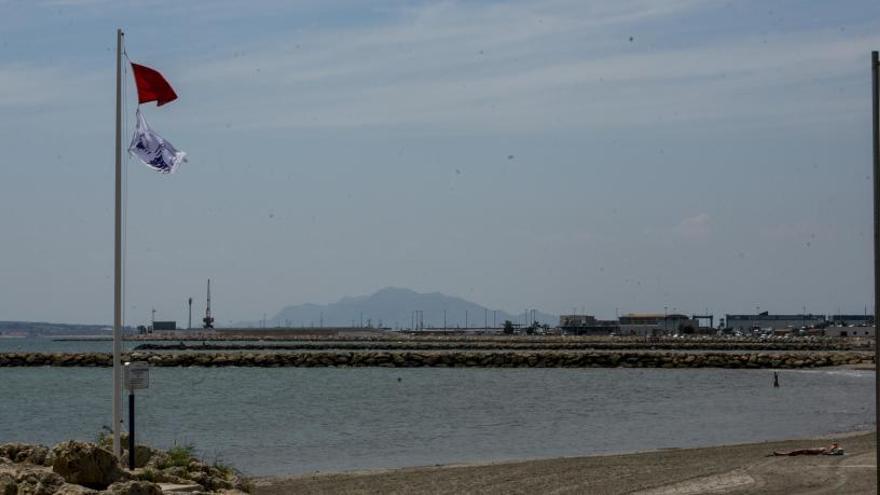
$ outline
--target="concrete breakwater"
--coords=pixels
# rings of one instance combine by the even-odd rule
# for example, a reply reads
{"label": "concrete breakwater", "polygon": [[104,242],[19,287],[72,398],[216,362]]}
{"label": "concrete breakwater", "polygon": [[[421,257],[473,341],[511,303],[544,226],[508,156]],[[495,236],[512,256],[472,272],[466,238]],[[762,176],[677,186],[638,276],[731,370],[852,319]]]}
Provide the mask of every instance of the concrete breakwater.
{"label": "concrete breakwater", "polygon": [[222,351],[303,350],[316,351],[333,349],[337,351],[406,350],[428,351],[435,350],[458,350],[463,351],[484,350],[488,351],[509,350],[564,350],[577,351],[600,350],[674,350],[678,351],[697,350],[736,351],[851,351],[866,349],[857,343],[842,341],[800,342],[735,342],[713,341],[665,341],[653,343],[638,342],[590,341],[563,342],[555,341],[496,341],[492,342],[463,340],[443,342],[431,341],[389,341],[326,341],[320,342],[274,343],[268,342],[252,344],[221,343],[144,343],[135,347],[134,351]]}
{"label": "concrete breakwater", "polygon": [[[621,352],[602,351],[594,352],[538,351],[528,352],[507,351],[493,352],[476,351],[430,352],[400,352],[378,351],[354,352],[252,353],[126,353],[123,359],[145,361],[154,366],[165,367],[397,367],[472,367],[495,368],[599,368],[622,367],[657,368],[806,368],[873,363],[873,354],[864,352],[838,352],[786,353],[782,352],[714,353],[659,352],[642,350]],[[0,353],[0,367],[30,367],[47,366],[70,367],[110,367],[113,359],[109,353]]]}
{"label": "concrete breakwater", "polygon": [[[609,346],[606,348],[645,348],[649,347],[664,348],[676,348],[717,346],[730,349],[736,348],[761,350],[770,349],[779,350],[792,347],[807,350],[873,350],[873,339],[862,338],[806,337],[791,337],[768,339],[755,337],[689,336],[674,338],[670,336],[650,337],[620,336],[499,335],[440,335],[432,334],[416,335],[390,332],[376,333],[325,335],[281,331],[275,332],[266,331],[264,335],[252,336],[223,331],[211,332],[180,331],[176,332],[159,332],[147,335],[127,336],[124,340],[132,342],[178,344],[182,342],[212,343],[218,345],[234,345],[238,343],[245,345],[256,340],[263,344],[327,344],[358,343],[385,344],[390,342],[402,344],[452,344],[464,347],[480,344],[493,345],[515,345],[532,346],[536,345],[593,346]],[[53,340],[76,340],[68,337]]]}

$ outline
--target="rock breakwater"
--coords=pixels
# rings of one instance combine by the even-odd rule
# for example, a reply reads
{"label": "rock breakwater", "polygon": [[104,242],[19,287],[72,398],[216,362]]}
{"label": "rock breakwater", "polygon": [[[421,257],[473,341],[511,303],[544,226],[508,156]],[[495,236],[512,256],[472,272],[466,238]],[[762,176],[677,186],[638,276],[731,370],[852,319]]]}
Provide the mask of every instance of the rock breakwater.
{"label": "rock breakwater", "polygon": [[[162,353],[133,352],[125,355],[123,359],[145,361],[156,367],[393,367],[399,368],[418,367],[546,368],[556,367],[571,368],[598,368],[621,367],[656,368],[809,368],[873,363],[873,353],[863,352],[669,352],[644,350],[619,352],[611,351],[580,352],[576,351],[445,351],[412,352],[408,351],[296,352]],[[113,359],[109,353],[0,353],[0,367],[30,367],[47,366],[70,367],[110,367]]]}

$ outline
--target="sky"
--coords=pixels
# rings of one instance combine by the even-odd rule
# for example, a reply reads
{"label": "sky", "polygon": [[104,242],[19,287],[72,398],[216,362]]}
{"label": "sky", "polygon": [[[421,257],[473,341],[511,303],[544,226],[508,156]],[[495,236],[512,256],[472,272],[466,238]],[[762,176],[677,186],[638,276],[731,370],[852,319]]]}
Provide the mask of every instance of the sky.
{"label": "sky", "polygon": [[[776,313],[859,313],[872,310],[870,51],[880,49],[880,3],[873,1],[550,0],[546,1],[219,1],[0,0],[0,319],[109,324],[112,319],[115,54],[116,28],[124,29],[128,57],[163,73],[180,97],[166,106],[143,105],[143,115],[157,131],[189,156],[176,175],[159,175],[129,157],[126,161],[126,324],[144,324],[155,307],[158,319],[186,320],[186,298],[195,298],[194,313],[203,313],[206,278],[212,280],[212,308],[220,325],[274,314],[287,304],[326,303],[392,286],[448,294],[514,313],[530,307],[553,313],[584,312],[605,318],[627,312],[743,313],[758,310]],[[126,74],[124,145],[131,139],[137,99],[130,72]]]}

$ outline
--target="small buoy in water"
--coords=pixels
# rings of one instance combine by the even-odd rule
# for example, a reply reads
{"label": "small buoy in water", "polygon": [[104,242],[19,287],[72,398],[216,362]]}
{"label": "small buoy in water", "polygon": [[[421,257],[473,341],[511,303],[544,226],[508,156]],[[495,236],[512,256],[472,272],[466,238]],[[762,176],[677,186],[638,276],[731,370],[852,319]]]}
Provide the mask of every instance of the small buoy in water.
{"label": "small buoy in water", "polygon": [[400,378],[399,376],[397,379],[398,382],[401,382],[402,380],[401,376]]}
{"label": "small buoy in water", "polygon": [[778,372],[774,372],[774,380],[773,384],[774,388],[778,388],[779,386]]}

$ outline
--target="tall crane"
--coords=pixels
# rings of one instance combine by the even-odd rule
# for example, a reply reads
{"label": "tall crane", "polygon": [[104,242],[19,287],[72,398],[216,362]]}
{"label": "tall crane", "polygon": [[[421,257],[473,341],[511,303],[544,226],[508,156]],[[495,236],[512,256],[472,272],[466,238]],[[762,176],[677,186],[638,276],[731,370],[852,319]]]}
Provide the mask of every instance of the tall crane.
{"label": "tall crane", "polygon": [[203,329],[213,329],[214,319],[211,314],[211,304],[210,283],[210,279],[208,279],[207,284],[207,302],[205,316],[203,319]]}

